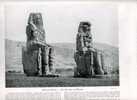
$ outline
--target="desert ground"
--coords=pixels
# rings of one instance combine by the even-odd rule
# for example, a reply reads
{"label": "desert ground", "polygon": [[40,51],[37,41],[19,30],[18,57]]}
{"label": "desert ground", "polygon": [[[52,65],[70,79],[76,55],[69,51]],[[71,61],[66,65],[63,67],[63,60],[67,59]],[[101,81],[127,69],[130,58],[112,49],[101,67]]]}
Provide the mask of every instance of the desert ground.
{"label": "desert ground", "polygon": [[103,77],[93,78],[75,78],[72,76],[68,76],[52,77],[27,77],[26,75],[18,73],[7,73],[6,76],[7,77],[6,80],[6,87],[77,87],[86,86],[84,87],[89,86],[119,86],[119,83],[118,76],[105,76],[102,78]]}

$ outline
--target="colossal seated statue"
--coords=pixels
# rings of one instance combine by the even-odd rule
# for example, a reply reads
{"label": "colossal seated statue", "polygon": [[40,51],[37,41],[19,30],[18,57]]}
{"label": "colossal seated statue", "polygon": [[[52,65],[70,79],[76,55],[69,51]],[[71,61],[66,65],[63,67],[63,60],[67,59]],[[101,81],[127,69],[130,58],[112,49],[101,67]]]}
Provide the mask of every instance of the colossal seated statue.
{"label": "colossal seated statue", "polygon": [[45,40],[45,31],[43,27],[43,22],[41,13],[31,13],[29,16],[28,24],[26,28],[26,34],[27,38],[26,47],[23,47],[22,52],[22,61],[23,65],[24,73],[29,76],[42,75],[46,75],[51,73],[52,74],[54,73],[53,64],[53,59],[54,55],[53,51],[53,47],[47,44]]}
{"label": "colossal seated statue", "polygon": [[100,53],[94,48],[93,47],[93,41],[91,31],[91,24],[88,22],[80,22],[80,23],[77,36],[76,37],[76,51],[74,55],[74,57],[77,67],[76,67],[74,72],[74,76],[85,77],[91,77],[96,75],[99,74],[101,75],[104,74],[103,67],[103,55]]}

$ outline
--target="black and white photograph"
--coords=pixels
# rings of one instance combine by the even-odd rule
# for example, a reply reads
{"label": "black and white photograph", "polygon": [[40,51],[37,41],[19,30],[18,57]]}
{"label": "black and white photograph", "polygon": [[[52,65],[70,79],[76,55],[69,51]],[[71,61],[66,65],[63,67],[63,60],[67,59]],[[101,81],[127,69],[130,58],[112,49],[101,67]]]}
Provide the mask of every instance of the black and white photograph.
{"label": "black and white photograph", "polygon": [[119,43],[118,12],[118,6],[115,4],[100,3],[72,2],[45,2],[47,3],[30,4],[32,3],[25,4],[17,3],[9,4],[5,5],[5,68],[5,72],[6,76],[5,83],[7,88],[14,87],[87,87],[116,86],[120,86],[119,75]]}

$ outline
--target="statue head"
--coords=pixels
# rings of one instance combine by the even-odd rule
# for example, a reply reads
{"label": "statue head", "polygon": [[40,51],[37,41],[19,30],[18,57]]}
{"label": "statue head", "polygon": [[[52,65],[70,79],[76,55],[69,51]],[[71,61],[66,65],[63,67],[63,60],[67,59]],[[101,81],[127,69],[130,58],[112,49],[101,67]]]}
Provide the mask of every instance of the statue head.
{"label": "statue head", "polygon": [[84,32],[85,33],[90,32],[90,28],[91,26],[90,22],[82,21],[84,22],[80,22],[78,32]]}
{"label": "statue head", "polygon": [[29,17],[28,24],[32,23],[36,25],[37,26],[43,26],[42,14],[40,13],[30,13]]}

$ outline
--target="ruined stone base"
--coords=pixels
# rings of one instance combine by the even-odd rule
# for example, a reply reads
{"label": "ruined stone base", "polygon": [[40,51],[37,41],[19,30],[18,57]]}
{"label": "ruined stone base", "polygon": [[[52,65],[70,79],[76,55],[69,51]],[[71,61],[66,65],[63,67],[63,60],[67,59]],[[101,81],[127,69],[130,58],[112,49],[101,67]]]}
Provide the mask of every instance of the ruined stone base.
{"label": "ruined stone base", "polygon": [[[103,60],[104,60],[101,54],[102,53],[97,52],[93,52],[93,55],[88,54],[81,54],[77,52],[75,54],[75,61],[77,66],[78,67],[74,68],[74,77],[87,77],[85,78],[91,77],[95,77],[97,75],[101,76],[102,74],[102,77],[105,73],[103,69]],[[91,62],[91,58],[93,56],[93,65]]]}
{"label": "ruined stone base", "polygon": [[24,46],[22,49],[22,61],[24,73],[28,76],[37,76],[39,74],[38,61],[38,52],[39,54],[38,50],[32,51],[28,51]]}

